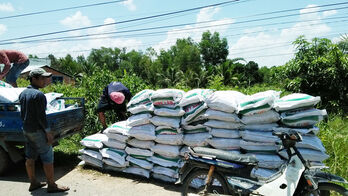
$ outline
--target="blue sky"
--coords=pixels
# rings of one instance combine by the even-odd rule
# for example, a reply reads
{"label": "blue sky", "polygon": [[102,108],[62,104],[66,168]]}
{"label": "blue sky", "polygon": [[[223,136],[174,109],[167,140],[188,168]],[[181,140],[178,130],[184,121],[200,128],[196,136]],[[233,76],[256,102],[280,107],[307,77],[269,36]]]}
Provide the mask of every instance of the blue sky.
{"label": "blue sky", "polygon": [[[210,5],[228,1],[220,0],[178,0],[174,1],[146,0],[130,0],[98,6],[87,7],[20,17],[1,19],[5,17],[36,12],[94,4],[109,1],[95,0],[76,1],[66,0],[53,1],[25,0],[0,1],[0,47],[0,48],[21,50],[26,54],[32,54],[42,58],[50,54],[60,58],[70,54],[75,57],[79,55],[87,56],[92,48],[109,47],[124,48],[144,51],[149,47],[153,47],[157,52],[161,49],[166,49],[175,44],[176,39],[191,37],[196,43],[200,41],[202,32],[209,30],[219,32],[221,38],[226,37],[229,45],[229,58],[241,57],[249,61],[256,61],[260,67],[265,66],[282,65],[292,58],[295,50],[291,43],[300,35],[304,35],[308,39],[315,37],[325,37],[337,42],[342,34],[347,33],[348,15],[348,2],[343,1],[305,0],[242,0],[218,6],[199,9],[193,11],[131,22],[124,21]],[[95,35],[78,39],[73,37],[69,40],[44,42],[43,39],[91,35]],[[113,25],[108,25],[63,33],[56,32],[111,23],[117,23]],[[183,24],[184,25],[168,28],[163,28],[166,26]],[[47,36],[38,36],[46,33],[56,33]],[[158,28],[146,31],[138,29]],[[21,39],[27,36],[34,36],[31,38]],[[22,41],[33,41],[27,44]],[[330,6],[323,6],[329,4],[338,4]],[[120,33],[127,30],[127,33]],[[292,11],[283,12],[291,9]]]}

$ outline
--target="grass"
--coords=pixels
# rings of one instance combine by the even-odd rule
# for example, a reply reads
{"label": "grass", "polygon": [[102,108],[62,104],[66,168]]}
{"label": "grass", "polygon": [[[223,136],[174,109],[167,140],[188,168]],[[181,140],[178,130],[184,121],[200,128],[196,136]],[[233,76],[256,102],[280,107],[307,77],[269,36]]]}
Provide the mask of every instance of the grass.
{"label": "grass", "polygon": [[[327,151],[327,154],[331,157],[323,162],[329,167],[328,172],[342,177],[348,180],[348,121],[348,116],[335,115],[328,118],[328,122],[321,122],[319,125],[320,131],[319,135],[318,135]],[[348,187],[346,184],[345,186],[347,189]]]}

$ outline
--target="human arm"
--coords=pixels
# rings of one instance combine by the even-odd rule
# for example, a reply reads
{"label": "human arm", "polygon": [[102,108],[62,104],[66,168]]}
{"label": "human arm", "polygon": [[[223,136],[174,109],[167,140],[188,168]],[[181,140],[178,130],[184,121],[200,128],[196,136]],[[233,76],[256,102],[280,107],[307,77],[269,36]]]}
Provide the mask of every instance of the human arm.
{"label": "human arm", "polygon": [[106,129],[107,128],[105,114],[104,112],[100,112],[98,113],[99,119],[103,127],[103,129]]}
{"label": "human arm", "polygon": [[37,96],[37,101],[35,102],[36,104],[38,118],[37,119],[41,129],[45,131],[47,139],[47,144],[50,145],[53,143],[54,136],[53,133],[48,125],[46,114],[46,109],[47,101],[45,95],[42,93],[38,93]]}
{"label": "human arm", "polygon": [[0,63],[3,63],[5,65],[4,68],[0,74],[0,80],[1,80],[6,76],[10,69],[11,65],[10,61],[7,56],[5,52],[0,51]]}

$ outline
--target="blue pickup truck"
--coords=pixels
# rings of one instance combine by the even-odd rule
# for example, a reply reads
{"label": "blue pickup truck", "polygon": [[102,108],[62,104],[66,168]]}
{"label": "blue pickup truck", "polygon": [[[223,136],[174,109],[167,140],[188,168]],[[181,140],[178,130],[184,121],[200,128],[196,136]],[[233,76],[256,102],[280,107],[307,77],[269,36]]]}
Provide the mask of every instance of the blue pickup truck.
{"label": "blue pickup truck", "polygon": [[[22,129],[22,121],[20,117],[20,112],[14,108],[19,108],[19,103],[0,103],[0,174],[2,174],[8,167],[11,162],[17,162],[23,159],[23,153],[19,150],[24,144],[25,140]],[[78,132],[83,129],[85,116],[84,98],[59,98],[57,99],[69,100],[73,100],[69,102],[75,102],[76,106],[69,109],[47,114],[47,120],[49,125],[51,129],[54,133],[54,143],[57,144],[59,140],[65,137],[69,136]],[[64,106],[68,107],[71,105],[67,104]]]}

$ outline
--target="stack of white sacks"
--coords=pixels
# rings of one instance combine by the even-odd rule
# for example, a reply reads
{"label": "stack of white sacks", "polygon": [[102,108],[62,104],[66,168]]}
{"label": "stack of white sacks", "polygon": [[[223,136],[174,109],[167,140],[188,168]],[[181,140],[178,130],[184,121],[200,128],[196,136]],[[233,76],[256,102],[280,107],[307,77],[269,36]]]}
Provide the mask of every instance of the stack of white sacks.
{"label": "stack of white sacks", "polygon": [[[15,88],[6,82],[0,81],[0,103],[15,103],[19,102],[19,95],[27,88]],[[65,107],[65,101],[62,99],[58,99],[64,95],[60,93],[51,92],[45,94],[47,102],[46,113],[46,114],[58,112],[60,111],[72,109],[77,107],[76,105],[72,105],[68,107]],[[19,105],[15,105],[15,106],[12,111],[20,111],[20,109]]]}
{"label": "stack of white sacks", "polygon": [[158,90],[144,90],[136,94],[127,105],[128,110],[133,115],[125,121],[117,122],[106,129],[102,134],[98,133],[84,138],[81,142],[86,148],[81,150],[80,158],[88,164],[101,168],[125,172],[170,182],[175,182],[178,177],[178,171],[183,164],[182,157],[189,147],[204,146],[226,150],[236,153],[254,154],[259,161],[259,168],[251,173],[256,177],[266,177],[276,172],[287,159],[285,151],[278,152],[278,146],[274,143],[279,139],[272,135],[272,131],[284,129],[295,129],[303,135],[303,141],[297,145],[303,156],[313,164],[321,164],[328,157],[320,140],[316,135],[320,131],[315,125],[327,115],[325,110],[314,109],[315,105],[320,101],[320,97],[314,97],[306,94],[296,93],[280,98],[280,92],[271,90],[250,95],[245,95],[236,91],[215,91],[208,89],[196,89],[186,92],[175,89],[162,89]]}

